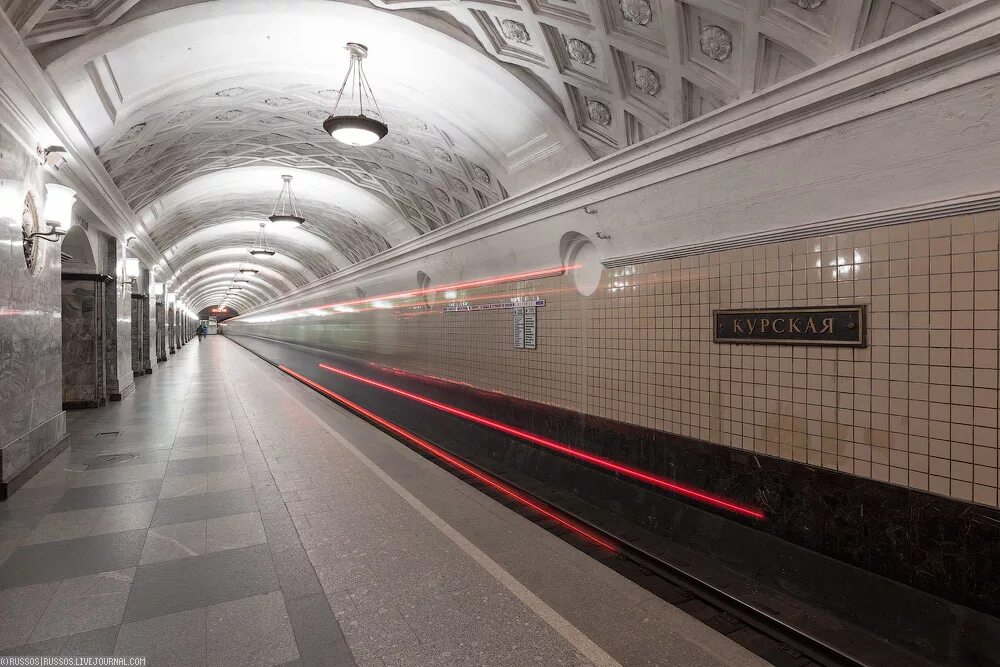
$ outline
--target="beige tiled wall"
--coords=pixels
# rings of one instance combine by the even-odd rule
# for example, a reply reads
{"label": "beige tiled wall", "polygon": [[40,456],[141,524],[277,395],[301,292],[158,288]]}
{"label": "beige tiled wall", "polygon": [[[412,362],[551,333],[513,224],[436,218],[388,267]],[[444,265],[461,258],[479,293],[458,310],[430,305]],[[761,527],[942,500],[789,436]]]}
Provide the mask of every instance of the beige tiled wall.
{"label": "beige tiled wall", "polygon": [[[1000,218],[997,211],[712,253],[604,271],[601,287],[590,298],[578,295],[571,275],[459,292],[456,300],[440,294],[395,310],[363,309],[316,320],[304,329],[274,324],[270,332],[355,350],[374,361],[601,416],[994,506],[998,505],[998,241]],[[713,344],[711,311],[717,308],[870,303],[868,349]],[[442,313],[443,305],[454,302],[488,303],[512,297],[539,296],[548,301],[539,311],[538,350],[514,350],[511,312]]]}

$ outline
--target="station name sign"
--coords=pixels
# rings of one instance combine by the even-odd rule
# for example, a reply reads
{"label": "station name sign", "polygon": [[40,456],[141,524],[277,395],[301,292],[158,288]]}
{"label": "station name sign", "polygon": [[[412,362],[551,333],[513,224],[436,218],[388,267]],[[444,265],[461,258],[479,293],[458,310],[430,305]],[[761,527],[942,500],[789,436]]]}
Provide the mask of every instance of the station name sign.
{"label": "station name sign", "polygon": [[866,332],[866,305],[861,305],[838,306],[719,310],[714,311],[714,342],[719,343],[815,345],[866,347],[867,343]]}

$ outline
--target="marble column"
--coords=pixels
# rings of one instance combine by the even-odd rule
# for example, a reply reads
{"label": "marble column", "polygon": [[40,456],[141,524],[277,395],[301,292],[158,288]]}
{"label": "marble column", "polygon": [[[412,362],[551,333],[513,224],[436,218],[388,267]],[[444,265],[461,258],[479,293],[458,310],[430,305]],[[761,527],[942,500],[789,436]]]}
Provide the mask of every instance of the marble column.
{"label": "marble column", "polygon": [[110,400],[119,401],[133,391],[135,387],[132,366],[131,287],[127,282],[123,284],[125,248],[123,243],[114,237],[102,236],[105,246],[104,261],[105,273],[113,278],[113,282],[105,286],[104,310],[103,317],[105,334],[104,338],[107,393]]}
{"label": "marble column", "polygon": [[156,352],[157,362],[162,363],[168,361],[167,332],[167,313],[166,308],[162,302],[162,294],[160,294],[154,308],[155,312]]}
{"label": "marble column", "polygon": [[176,339],[176,315],[175,308],[171,305],[167,305],[167,338],[170,354],[174,354],[177,350]]}
{"label": "marble column", "polygon": [[146,374],[151,374],[157,365],[159,357],[156,346],[156,296],[153,292],[152,285],[152,276],[149,270],[142,269],[142,278],[147,296],[143,304],[143,316],[145,324],[144,349],[144,360],[143,369]]}
{"label": "marble column", "polygon": [[131,300],[131,356],[133,376],[139,376],[144,374],[143,361],[143,348],[144,320],[142,310],[142,295],[133,293]]}

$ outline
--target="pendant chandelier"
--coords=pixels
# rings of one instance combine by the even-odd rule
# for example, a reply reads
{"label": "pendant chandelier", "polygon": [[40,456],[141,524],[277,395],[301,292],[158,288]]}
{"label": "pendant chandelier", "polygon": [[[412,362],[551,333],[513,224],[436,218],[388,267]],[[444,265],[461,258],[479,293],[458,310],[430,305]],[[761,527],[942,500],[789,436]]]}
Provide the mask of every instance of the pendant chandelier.
{"label": "pendant chandelier", "polygon": [[260,230],[253,246],[249,251],[252,256],[256,256],[260,255],[265,256],[271,256],[275,255],[275,251],[271,246],[266,235],[266,223],[262,222],[260,224]]}
{"label": "pendant chandelier", "polygon": [[240,274],[255,274],[259,272],[259,269],[254,268],[252,265],[247,267],[241,266],[238,270]]}
{"label": "pendant chandelier", "polygon": [[303,224],[306,220],[301,214],[293,191],[291,186],[291,182],[293,178],[291,175],[282,175],[283,184],[269,219],[273,223],[284,223]]}
{"label": "pendant chandelier", "polygon": [[[354,42],[346,44],[346,49],[350,54],[350,61],[347,73],[341,86],[332,113],[323,124],[323,129],[339,142],[353,146],[365,146],[373,144],[385,137],[388,132],[388,127],[384,122],[373,93],[363,70],[363,61],[369,52],[366,46]],[[344,99],[345,93],[349,99]]]}

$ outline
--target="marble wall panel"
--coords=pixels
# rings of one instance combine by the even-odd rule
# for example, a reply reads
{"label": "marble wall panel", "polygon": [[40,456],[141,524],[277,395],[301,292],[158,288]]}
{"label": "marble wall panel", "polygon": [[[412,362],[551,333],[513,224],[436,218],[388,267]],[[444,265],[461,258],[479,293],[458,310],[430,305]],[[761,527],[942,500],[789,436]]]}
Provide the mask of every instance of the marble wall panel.
{"label": "marble wall panel", "polygon": [[0,117],[0,478],[6,481],[26,467],[24,460],[39,456],[63,438],[65,433],[61,404],[60,254],[58,243],[39,242],[33,266],[29,268],[23,248],[22,223],[26,200],[30,198],[39,212],[44,209],[44,183],[47,175],[38,167],[37,162],[5,129]]}

